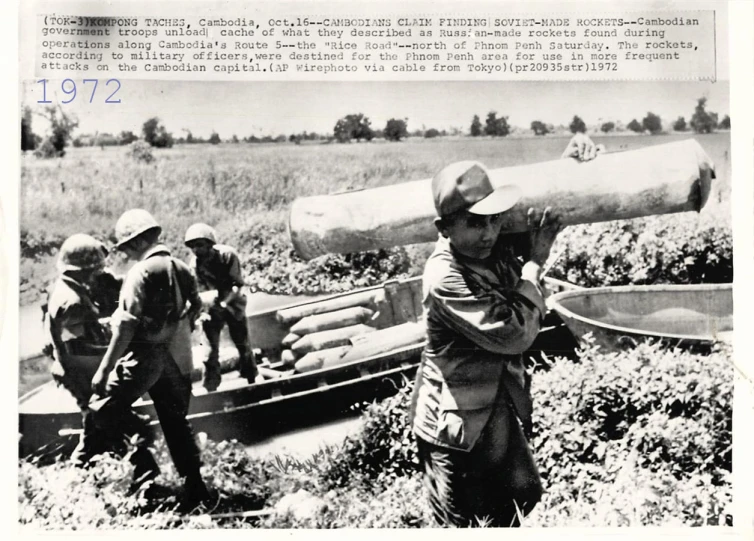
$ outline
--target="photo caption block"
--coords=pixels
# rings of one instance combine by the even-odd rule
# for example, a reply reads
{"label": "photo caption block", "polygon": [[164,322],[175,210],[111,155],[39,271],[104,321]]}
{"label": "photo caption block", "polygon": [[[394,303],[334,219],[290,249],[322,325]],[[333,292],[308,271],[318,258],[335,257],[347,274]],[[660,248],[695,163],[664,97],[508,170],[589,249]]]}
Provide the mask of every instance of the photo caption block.
{"label": "photo caption block", "polygon": [[266,12],[240,16],[218,15],[173,17],[109,16],[92,17],[84,13],[42,13],[37,16],[35,76],[48,78],[87,77],[127,79],[328,81],[349,80],[438,80],[447,81],[603,80],[716,81],[715,10],[673,11],[643,11],[526,16],[483,13],[463,17],[444,15],[315,15],[316,11],[281,17],[266,5]]}

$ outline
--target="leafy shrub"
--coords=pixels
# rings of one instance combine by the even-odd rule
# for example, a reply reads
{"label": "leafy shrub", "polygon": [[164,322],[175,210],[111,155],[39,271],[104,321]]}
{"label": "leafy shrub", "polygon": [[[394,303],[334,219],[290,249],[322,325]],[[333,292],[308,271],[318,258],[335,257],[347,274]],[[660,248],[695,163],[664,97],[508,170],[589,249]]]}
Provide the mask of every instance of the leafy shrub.
{"label": "leafy shrub", "polygon": [[328,468],[324,471],[322,476],[325,486],[330,488],[357,485],[362,483],[372,487],[387,487],[398,479],[416,472],[418,461],[414,438],[408,419],[410,399],[413,386],[408,384],[402,387],[396,395],[378,403],[367,404],[364,410],[364,421],[359,433],[345,439],[342,447],[331,458]]}
{"label": "leafy shrub", "polygon": [[148,143],[144,141],[139,141],[137,140],[129,145],[127,153],[129,157],[140,163],[144,163],[148,164],[154,162],[154,156],[152,150],[152,146]]}
{"label": "leafy shrub", "polygon": [[622,285],[713,283],[730,283],[733,277],[732,236],[730,227],[707,220],[701,220],[695,215],[672,215],[567,227],[560,236],[552,253],[558,253],[562,246],[564,251],[551,270],[551,276],[587,287]]}
{"label": "leafy shrub", "polygon": [[[694,355],[683,351],[662,349],[654,344],[642,344],[632,351],[602,355],[594,345],[584,349],[580,364],[562,359],[548,372],[535,375],[532,390],[535,400],[533,448],[548,492],[544,507],[562,507],[578,501],[579,506],[595,509],[605,505],[601,498],[612,487],[628,488],[628,494],[647,493],[646,501],[630,503],[642,508],[640,524],[662,524],[672,517],[686,524],[718,524],[730,499],[732,427],[732,366],[728,350],[718,350],[707,356]],[[691,507],[681,504],[681,500],[697,500]],[[618,504],[617,492],[610,492]]]}
{"label": "leafy shrub", "polygon": [[331,254],[306,262],[296,255],[284,233],[278,227],[258,223],[247,226],[241,225],[230,236],[230,242],[236,242],[238,246],[246,246],[241,258],[247,282],[251,290],[277,294],[316,294],[345,291],[380,284],[387,280],[407,276],[409,272],[409,260],[404,249],[400,248],[348,254]]}

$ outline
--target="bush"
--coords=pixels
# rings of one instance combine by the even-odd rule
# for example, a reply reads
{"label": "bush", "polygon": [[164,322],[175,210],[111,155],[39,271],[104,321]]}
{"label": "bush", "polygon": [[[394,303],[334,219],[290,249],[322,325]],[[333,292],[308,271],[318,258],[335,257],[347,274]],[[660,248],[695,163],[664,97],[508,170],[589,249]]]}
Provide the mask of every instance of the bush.
{"label": "bush", "polygon": [[[535,435],[532,442],[547,492],[543,507],[580,509],[596,515],[611,500],[616,505],[639,505],[639,513],[618,520],[613,513],[611,520],[637,522],[643,525],[668,523],[673,520],[692,525],[720,524],[730,499],[732,432],[732,397],[733,371],[729,351],[720,349],[707,356],[660,348],[653,344],[641,344],[634,350],[618,353],[602,354],[593,346],[586,347],[577,363],[561,359],[549,371],[535,375],[532,390],[536,404],[534,415]],[[626,510],[614,506],[613,512]]]}
{"label": "bush", "polygon": [[358,434],[348,437],[339,451],[333,456],[322,476],[325,486],[329,488],[344,487],[361,484],[372,487],[376,490],[382,490],[400,478],[414,474],[417,470],[418,460],[414,438],[408,418],[410,398],[413,386],[407,384],[401,388],[397,394],[379,403],[367,404],[364,410],[364,422]]}
{"label": "bush", "polygon": [[140,163],[144,163],[148,164],[154,162],[154,156],[152,150],[152,146],[146,142],[137,140],[129,145],[128,148],[127,155],[132,159]]}
{"label": "bush", "polygon": [[401,247],[383,250],[345,254],[329,254],[310,261],[303,261],[291,247],[284,231],[270,225],[255,223],[251,224],[237,223],[227,242],[232,245],[245,247],[241,260],[247,283],[252,290],[276,294],[316,294],[340,292],[380,284],[389,279],[407,277],[410,271],[409,260],[405,250]]}
{"label": "bush", "polygon": [[729,283],[733,280],[732,235],[730,227],[692,215],[672,215],[567,227],[559,237],[553,254],[564,247],[564,252],[552,268],[551,276],[586,287],[629,285],[710,283]]}

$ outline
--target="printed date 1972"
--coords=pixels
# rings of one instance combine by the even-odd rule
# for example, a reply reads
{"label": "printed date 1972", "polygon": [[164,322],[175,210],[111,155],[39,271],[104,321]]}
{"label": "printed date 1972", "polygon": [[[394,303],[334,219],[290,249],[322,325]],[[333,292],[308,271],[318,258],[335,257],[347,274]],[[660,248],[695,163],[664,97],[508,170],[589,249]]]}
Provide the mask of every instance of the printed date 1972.
{"label": "printed date 1972", "polygon": [[[61,100],[61,103],[66,104],[73,102],[77,96],[79,88],[74,80],[67,78],[60,83],[60,90],[69,98]],[[109,79],[104,83],[107,88],[109,93],[103,103],[116,104],[121,103],[121,99],[114,99],[116,93],[120,90],[121,84],[118,79]],[[83,79],[82,84],[86,89],[91,88],[91,93],[88,102],[92,103],[95,97],[99,81],[98,79]],[[36,82],[42,85],[42,99],[37,101],[37,103],[52,103],[47,97],[48,79],[41,79]],[[85,92],[84,87],[81,92]]]}

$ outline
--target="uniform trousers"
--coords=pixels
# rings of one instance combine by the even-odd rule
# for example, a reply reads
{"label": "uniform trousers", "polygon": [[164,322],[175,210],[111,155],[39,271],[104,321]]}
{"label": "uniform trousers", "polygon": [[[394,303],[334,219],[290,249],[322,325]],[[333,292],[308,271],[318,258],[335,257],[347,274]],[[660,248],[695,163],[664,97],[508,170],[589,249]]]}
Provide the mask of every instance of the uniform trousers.
{"label": "uniform trousers", "polygon": [[123,412],[120,423],[98,429],[95,425],[89,403],[92,396],[92,380],[99,365],[99,358],[92,357],[82,359],[65,368],[57,362],[53,365],[52,374],[54,380],[73,395],[82,413],[82,431],[79,441],[72,454],[71,459],[76,466],[84,467],[93,456],[109,452],[122,457],[128,452],[132,440],[136,437],[136,449],[128,456],[135,469],[133,474],[135,482],[159,474],[159,467],[149,449],[152,438],[145,421],[130,407]]}
{"label": "uniform trousers", "polygon": [[106,429],[126,422],[132,405],[138,398],[148,392],[153,402],[172,459],[180,476],[199,476],[201,464],[200,451],[196,443],[191,425],[186,418],[191,395],[191,383],[190,376],[181,373],[166,344],[138,342],[119,360],[109,378],[104,397],[94,397],[90,404],[93,420],[98,429]]}
{"label": "uniform trousers", "polygon": [[210,319],[203,323],[203,329],[210,346],[210,353],[206,363],[210,369],[219,371],[219,355],[220,337],[223,327],[227,324],[230,336],[239,352],[239,371],[241,376],[253,381],[258,372],[254,355],[251,349],[246,318],[237,319],[226,309],[214,307],[209,311]]}
{"label": "uniform trousers", "polygon": [[543,491],[537,467],[523,431],[507,398],[507,393],[502,384],[489,419],[478,440],[469,451],[457,450],[439,446],[417,437],[418,450],[425,488],[428,494],[430,506],[437,522],[444,526],[471,527],[479,525],[479,519],[485,519],[488,526],[499,527],[516,527],[520,525],[520,518],[527,515],[540,499]]}

